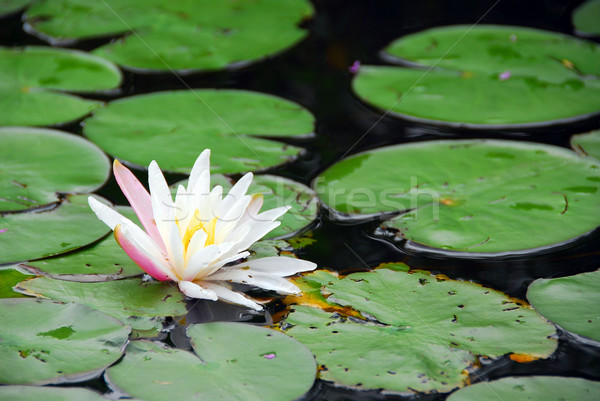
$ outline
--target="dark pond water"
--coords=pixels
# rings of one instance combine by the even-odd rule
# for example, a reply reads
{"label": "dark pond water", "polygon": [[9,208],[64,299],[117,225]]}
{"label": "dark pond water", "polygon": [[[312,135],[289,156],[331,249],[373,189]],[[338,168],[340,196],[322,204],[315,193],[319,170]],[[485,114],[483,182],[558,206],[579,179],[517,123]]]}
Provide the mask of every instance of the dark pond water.
{"label": "dark pond water", "polygon": [[[597,117],[575,123],[523,130],[501,130],[449,129],[398,120],[381,114],[360,103],[350,90],[351,75],[346,69],[356,60],[371,64],[382,64],[377,52],[396,37],[434,26],[461,24],[490,23],[527,26],[572,34],[571,11],[582,1],[511,1],[450,1],[433,0],[409,1],[315,0],[316,16],[305,24],[310,31],[309,38],[281,55],[237,71],[186,75],[162,74],[144,75],[127,73],[120,93],[96,97],[105,100],[160,90],[195,88],[239,88],[269,93],[299,102],[317,117],[316,138],[299,142],[309,150],[293,164],[270,171],[309,184],[318,173],[342,157],[379,146],[432,139],[489,138],[506,138],[546,143],[567,147],[570,135],[600,128],[600,121]],[[405,249],[403,243],[394,243],[389,238],[372,236],[377,221],[354,225],[340,224],[324,211],[313,231],[316,242],[303,250],[302,257],[338,271],[367,270],[384,262],[401,261],[412,267],[445,274],[451,278],[471,280],[501,290],[514,297],[524,298],[527,286],[536,278],[557,277],[595,270],[600,267],[600,230],[567,245],[529,255],[497,258],[463,258],[450,254],[426,254]],[[600,380],[600,346],[585,343],[563,332],[560,336],[559,349],[552,358],[523,365],[504,357],[493,362],[481,360],[482,367],[472,378],[473,382],[513,375],[561,375]],[[385,396],[374,392],[357,392],[335,388],[318,380],[313,389],[303,400],[444,400],[446,395]],[[215,320],[252,320],[256,323],[268,323],[270,318],[253,318],[234,306],[213,303],[195,302],[187,322]],[[0,19],[0,45],[13,46],[44,43],[22,32],[20,14]],[[117,203],[127,204],[113,180],[100,193]],[[76,45],[79,49],[90,50],[106,41],[92,40]],[[175,346],[186,347],[177,328],[169,339]],[[102,391],[109,391],[101,379],[83,384]],[[80,134],[79,122],[62,128]]]}

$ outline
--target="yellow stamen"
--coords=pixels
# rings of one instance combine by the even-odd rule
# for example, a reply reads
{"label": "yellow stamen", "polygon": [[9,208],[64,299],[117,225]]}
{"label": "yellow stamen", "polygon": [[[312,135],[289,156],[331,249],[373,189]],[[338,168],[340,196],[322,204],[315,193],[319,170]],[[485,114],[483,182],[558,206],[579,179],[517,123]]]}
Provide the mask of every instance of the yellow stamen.
{"label": "yellow stamen", "polygon": [[217,220],[217,218],[213,218],[210,222],[206,223],[203,222],[200,217],[199,211],[200,210],[196,209],[193,217],[190,221],[187,227],[184,235],[182,239],[182,242],[184,246],[184,250],[186,251],[193,236],[198,230],[203,230],[207,234],[207,238],[205,246],[211,245],[215,243],[215,231]]}

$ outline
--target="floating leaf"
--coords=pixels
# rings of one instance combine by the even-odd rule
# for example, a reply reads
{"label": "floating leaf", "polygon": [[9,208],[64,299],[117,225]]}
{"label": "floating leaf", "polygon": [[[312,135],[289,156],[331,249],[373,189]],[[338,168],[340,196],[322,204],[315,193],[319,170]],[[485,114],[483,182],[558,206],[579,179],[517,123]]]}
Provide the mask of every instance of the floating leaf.
{"label": "floating leaf", "polygon": [[51,279],[44,277],[38,277],[21,282],[16,288],[25,294],[65,302],[75,302],[100,311],[116,318],[138,330],[148,330],[154,327],[162,328],[161,322],[156,319],[150,322],[148,318],[171,316],[180,316],[186,313],[184,297],[176,287],[160,282],[144,282],[139,279],[127,279],[103,282],[97,282],[85,283]]}
{"label": "floating leaf", "polygon": [[100,91],[119,87],[122,76],[116,66],[102,58],[78,51],[46,47],[4,48],[0,47],[0,125],[49,125],[67,122],[83,117],[100,104],[96,101],[86,100],[75,96],[64,94],[59,91],[82,92]]}
{"label": "floating leaf", "polygon": [[488,382],[482,382],[469,386],[454,393],[446,401],[494,401],[498,400],[525,401],[533,400],[556,401],[574,400],[581,401],[596,401],[600,391],[600,382],[571,377],[543,376],[530,376],[526,377],[508,377]]}
{"label": "floating leaf", "polygon": [[[267,174],[255,176],[247,192],[249,194],[262,194],[264,202],[261,210],[268,210],[284,206],[291,207],[279,220],[282,224],[267,234],[264,238],[289,238],[304,230],[316,219],[319,207],[317,197],[313,190],[302,184],[287,178]],[[221,185],[227,194],[232,187],[234,182],[227,177],[216,173],[211,178],[211,186]],[[181,185],[187,186],[187,179],[172,186],[172,193],[176,193],[176,186]]]}
{"label": "floating leaf", "polygon": [[32,386],[0,386],[0,401],[30,401],[34,400],[55,401],[108,401],[109,399],[103,397],[96,392],[81,388],[40,387]]}
{"label": "floating leaf", "polygon": [[0,16],[8,15],[19,11],[29,4],[32,0],[0,0]]}
{"label": "floating leaf", "polygon": [[395,41],[385,49],[389,59],[401,58],[409,62],[412,68],[381,66],[362,66],[353,83],[354,91],[365,101],[377,107],[406,118],[449,125],[488,127],[551,124],[560,121],[586,118],[600,110],[600,47],[593,43],[556,33],[520,27],[477,25],[440,27],[405,36]]}
{"label": "floating leaf", "polygon": [[[86,247],[70,253],[49,258],[26,263],[25,268],[35,273],[58,279],[85,282],[112,280],[140,275],[144,273],[129,257],[118,244],[112,234],[103,239]],[[141,226],[137,217],[131,207],[118,206],[114,208],[121,214]]]}
{"label": "floating leaf", "polygon": [[450,250],[482,253],[511,252],[543,247],[571,240],[596,228],[600,223],[600,163],[590,158],[583,158],[568,150],[552,146],[523,142],[491,140],[455,140],[451,141],[431,141],[381,148],[359,154],[343,160],[326,170],[315,182],[317,192],[325,204],[335,211],[352,215],[371,215],[386,212],[404,212],[394,219],[384,223],[385,227],[398,229],[402,237],[419,244]]}
{"label": "floating leaf", "polygon": [[291,138],[310,135],[314,128],[314,118],[310,113],[297,104],[273,96],[238,90],[207,90],[162,92],[130,97],[109,103],[106,107],[96,110],[93,116],[85,121],[84,134],[114,157],[146,167],[152,160],[156,160],[162,169],[177,172],[189,172],[199,153],[206,148],[212,149],[211,172],[230,173],[263,169],[281,164],[290,160],[301,152],[299,148],[269,139],[264,139],[257,136]]}
{"label": "floating leaf", "polygon": [[600,342],[600,270],[593,272],[552,279],[537,279],[528,288],[527,297],[533,307],[543,316],[567,330]]}
{"label": "floating leaf", "polygon": [[592,36],[596,36],[600,35],[600,24],[597,23],[600,21],[600,0],[589,0],[577,7],[573,13],[573,24],[576,30],[579,34]]}
{"label": "floating leaf", "polygon": [[37,259],[64,253],[87,245],[108,234],[109,228],[99,220],[89,207],[87,203],[87,195],[73,195],[66,198],[54,208],[48,210],[24,213],[0,215],[0,227],[8,230],[1,234],[0,247],[0,264]]}
{"label": "floating leaf", "polygon": [[579,153],[592,156],[593,157],[600,160],[600,130],[596,130],[588,133],[575,135],[571,137],[571,146]]}
{"label": "floating leaf", "polygon": [[0,267],[0,298],[17,298],[24,297],[23,295],[13,290],[13,287],[17,284],[30,276],[22,273],[17,269],[12,266],[7,267]]}
{"label": "floating leaf", "polygon": [[29,299],[0,299],[0,358],[3,362],[0,366],[0,384],[38,384],[55,383],[92,377],[97,375],[107,366],[119,359],[128,338],[129,328],[117,320],[102,313],[77,304],[61,304],[53,302]]}
{"label": "floating leaf", "polygon": [[40,36],[53,42],[58,42],[102,36],[129,34],[96,50],[94,53],[131,69],[142,70],[214,70],[259,59],[286,49],[303,38],[307,33],[297,25],[312,14],[312,6],[306,0],[246,0],[231,2],[208,0],[189,2],[175,2],[164,0],[147,1],[141,0],[109,0],[99,3],[94,0],[50,0],[34,3],[28,10],[25,17],[30,28]]}
{"label": "floating leaf", "polygon": [[347,316],[339,310],[333,313],[306,306],[295,306],[282,325],[285,332],[303,343],[314,353],[321,368],[320,377],[340,385],[365,389],[383,389],[387,392],[431,391],[446,392],[465,384],[467,377],[466,369],[472,368],[478,354],[493,358],[509,353],[526,354],[535,358],[546,358],[554,352],[557,342],[547,337],[555,333],[555,328],[527,306],[497,291],[468,282],[451,280],[421,272],[402,271],[405,266],[392,264],[366,273],[353,273],[341,279],[319,277],[317,281],[325,282],[321,292],[327,296],[327,302],[350,307],[362,314],[366,319]]}
{"label": "floating leaf", "polygon": [[0,128],[0,205],[0,211],[15,211],[39,206],[58,201],[56,193],[74,193],[91,192],[98,188],[107,180],[110,170],[109,160],[99,148],[81,137],[55,130],[31,128],[9,127],[11,128]]}
{"label": "floating leaf", "polygon": [[[313,356],[307,348],[291,338],[273,330],[246,324],[218,322],[188,326],[187,332],[192,341],[195,354],[148,341],[136,341],[129,344],[125,357],[120,363],[108,369],[107,378],[111,384],[133,396],[149,401],[162,401],[166,399],[201,399],[212,400],[277,401],[296,400],[311,388],[317,372]],[[285,377],[294,379],[280,382]]]}

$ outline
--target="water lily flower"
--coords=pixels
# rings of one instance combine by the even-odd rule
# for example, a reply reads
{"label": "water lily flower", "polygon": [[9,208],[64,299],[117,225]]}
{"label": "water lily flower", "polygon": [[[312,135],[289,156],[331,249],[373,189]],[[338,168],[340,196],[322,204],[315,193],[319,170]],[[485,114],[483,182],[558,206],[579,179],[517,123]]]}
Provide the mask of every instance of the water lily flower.
{"label": "water lily flower", "polygon": [[113,230],[116,239],[121,247],[137,265],[156,280],[177,282],[181,291],[188,297],[213,300],[221,299],[226,302],[240,304],[259,311],[262,307],[248,297],[231,289],[230,283],[242,283],[285,294],[300,293],[299,288],[284,278],[299,272],[314,270],[317,265],[308,261],[287,257],[269,257],[247,260],[249,247],[280,224],[277,219],[287,211],[289,207],[282,207],[260,212],[263,202],[262,195],[245,195],[253,178],[252,173],[248,173],[241,178],[224,197],[221,185],[210,189],[210,150],[206,149],[198,158],[191,171],[187,187],[178,186],[174,201],[162,172],[155,160],[150,163],[148,173],[150,194],[129,170],[116,160],[113,169],[117,182],[136,213],[145,230],[93,197],[89,197],[89,205],[99,218]]}

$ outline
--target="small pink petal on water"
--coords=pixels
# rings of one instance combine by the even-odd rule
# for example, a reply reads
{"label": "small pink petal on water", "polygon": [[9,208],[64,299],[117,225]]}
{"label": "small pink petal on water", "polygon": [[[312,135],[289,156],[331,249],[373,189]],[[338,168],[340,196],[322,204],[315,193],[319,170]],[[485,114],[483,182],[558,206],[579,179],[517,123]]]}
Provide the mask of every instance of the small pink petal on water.
{"label": "small pink petal on water", "polygon": [[355,74],[359,72],[360,67],[360,63],[357,59],[348,69],[349,72],[353,74]]}
{"label": "small pink petal on water", "polygon": [[498,75],[498,79],[503,81],[508,80],[511,76],[511,75],[510,71],[505,71]]}
{"label": "small pink petal on water", "polygon": [[274,353],[269,353],[261,355],[265,358],[270,360],[276,358],[276,354]]}
{"label": "small pink petal on water", "polygon": [[4,233],[5,232],[9,230],[7,229],[0,229],[0,233]]}

